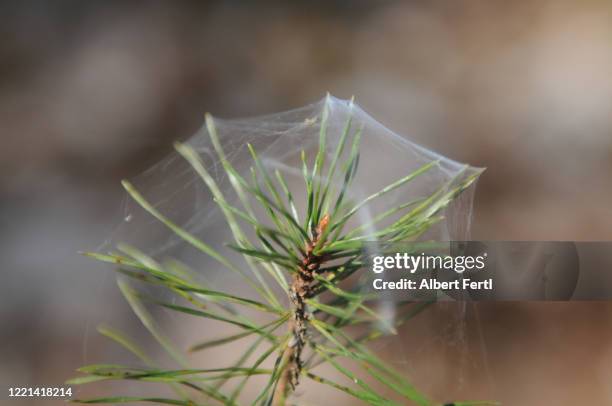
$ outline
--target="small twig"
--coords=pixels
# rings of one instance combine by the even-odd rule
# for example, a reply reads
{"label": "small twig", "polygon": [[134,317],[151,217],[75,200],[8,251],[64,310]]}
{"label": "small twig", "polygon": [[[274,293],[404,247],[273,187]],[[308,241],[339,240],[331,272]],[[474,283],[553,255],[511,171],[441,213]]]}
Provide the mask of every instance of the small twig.
{"label": "small twig", "polygon": [[282,372],[273,395],[272,406],[283,406],[287,397],[298,385],[303,366],[302,353],[307,341],[307,321],[308,317],[305,300],[310,296],[313,285],[314,278],[325,258],[314,254],[314,249],[317,245],[329,222],[329,215],[325,214],[313,232],[313,237],[306,245],[304,258],[293,278],[289,293],[292,305],[293,316],[289,324],[289,331],[293,335],[283,352],[282,358],[286,366]]}

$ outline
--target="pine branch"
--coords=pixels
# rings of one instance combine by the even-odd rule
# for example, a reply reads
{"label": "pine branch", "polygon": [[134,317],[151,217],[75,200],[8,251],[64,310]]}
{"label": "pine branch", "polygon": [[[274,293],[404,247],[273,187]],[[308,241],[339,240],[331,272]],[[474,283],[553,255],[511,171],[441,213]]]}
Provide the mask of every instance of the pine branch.
{"label": "pine branch", "polygon": [[[180,367],[174,370],[160,369],[132,339],[108,327],[99,328],[101,333],[123,346],[145,363],[146,369],[117,365],[93,365],[78,369],[83,375],[68,382],[76,384],[119,379],[167,384],[176,392],[178,399],[143,397],[109,397],[79,401],[83,403],[124,403],[144,401],[180,405],[217,404],[236,405],[251,377],[264,375],[268,378],[252,405],[283,406],[305,377],[372,405],[412,404],[430,406],[435,405],[402,375],[367,349],[366,343],[387,334],[396,334],[398,327],[428,307],[429,303],[400,303],[396,317],[392,322],[384,319],[370,304],[375,298],[370,294],[341,287],[343,281],[363,269],[366,262],[366,243],[375,239],[381,246],[414,239],[442,219],[441,212],[478,177],[478,173],[467,176],[462,171],[428,196],[402,203],[347,231],[348,224],[361,210],[395,190],[406,188],[416,179],[440,166],[440,162],[433,161],[403,176],[357,203],[349,199],[360,161],[360,144],[365,125],[356,121],[352,102],[337,145],[327,161],[330,113],[329,98],[320,116],[307,125],[319,124],[319,146],[310,166],[306,151],[301,151],[302,173],[306,194],[305,213],[298,212],[294,194],[280,171],[270,172],[253,146],[247,145],[253,164],[250,181],[233,167],[222,147],[213,118],[207,114],[206,124],[213,148],[238,200],[237,205],[230,202],[195,150],[186,144],[176,144],[176,150],[190,165],[210,191],[229,228],[233,241],[227,246],[241,255],[246,266],[239,265],[176,224],[153,205],[128,181],[122,182],[130,196],[146,211],[179,237],[224,268],[237,274],[256,298],[213,289],[191,277],[190,272],[174,264],[160,264],[133,247],[119,246],[120,253],[86,253],[93,258],[114,264],[118,274],[125,277],[118,283],[126,299],[145,327]],[[170,341],[147,309],[150,304],[201,319],[225,324],[238,331],[192,345],[188,351],[214,350],[250,337],[254,340],[240,355],[237,361],[224,368],[198,369],[189,366],[187,355]],[[173,296],[171,300],[161,301],[144,294],[127,281],[164,288]],[[348,380],[347,385],[322,376],[312,371],[322,364],[329,365]],[[401,399],[399,403],[382,395],[372,385],[373,381],[383,385]],[[354,338],[346,328],[367,323],[369,331]],[[263,323],[250,319],[245,311],[273,318]],[[288,307],[270,284],[270,280],[289,297]],[[338,358],[350,361],[350,368],[338,362]],[[370,382],[358,377],[358,371],[368,377]],[[494,404],[462,402],[456,405]],[[272,368],[264,367],[275,358]],[[248,237],[251,228],[255,237]]]}

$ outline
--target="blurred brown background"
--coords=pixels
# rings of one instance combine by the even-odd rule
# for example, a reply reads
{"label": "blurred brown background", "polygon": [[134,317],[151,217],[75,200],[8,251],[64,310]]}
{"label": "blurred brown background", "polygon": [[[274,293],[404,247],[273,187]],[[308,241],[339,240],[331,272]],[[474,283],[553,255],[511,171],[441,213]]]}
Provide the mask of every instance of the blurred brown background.
{"label": "blurred brown background", "polygon": [[[122,192],[118,180],[138,174],[171,150],[171,140],[188,137],[201,126],[205,110],[226,118],[286,110],[318,100],[328,91],[342,99],[355,95],[359,104],[389,128],[453,159],[488,168],[477,187],[472,238],[478,239],[612,240],[612,3],[605,1],[343,1],[243,2],[230,0],[199,2],[4,1],[0,6],[0,170],[0,383],[7,385],[59,385],[93,354],[104,355],[112,345],[92,332],[98,322],[112,320],[136,333],[141,331],[118,294],[112,275],[100,265],[79,257],[76,252],[102,244],[121,215]],[[414,379],[442,399],[446,381],[458,382],[463,397],[500,399],[507,405],[543,405],[612,404],[612,306],[606,303],[528,304],[483,304],[467,308],[459,338],[441,339],[456,326],[443,308],[419,319],[409,351]],[[468,357],[457,368],[456,357]]]}

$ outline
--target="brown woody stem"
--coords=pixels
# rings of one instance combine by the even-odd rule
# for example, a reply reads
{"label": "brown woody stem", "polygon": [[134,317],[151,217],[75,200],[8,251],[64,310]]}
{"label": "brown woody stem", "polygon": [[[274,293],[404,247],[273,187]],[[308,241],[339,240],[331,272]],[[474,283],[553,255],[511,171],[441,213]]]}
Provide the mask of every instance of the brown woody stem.
{"label": "brown woody stem", "polygon": [[326,214],[313,232],[313,237],[306,245],[302,262],[293,277],[289,293],[293,312],[293,316],[289,323],[289,330],[292,336],[283,352],[280,365],[284,366],[274,392],[272,406],[281,406],[285,404],[285,400],[297,387],[303,366],[302,353],[307,341],[307,321],[308,317],[305,300],[310,296],[315,275],[319,270],[324,259],[314,254],[314,248],[319,241],[319,237],[323,234],[329,221],[329,216]]}

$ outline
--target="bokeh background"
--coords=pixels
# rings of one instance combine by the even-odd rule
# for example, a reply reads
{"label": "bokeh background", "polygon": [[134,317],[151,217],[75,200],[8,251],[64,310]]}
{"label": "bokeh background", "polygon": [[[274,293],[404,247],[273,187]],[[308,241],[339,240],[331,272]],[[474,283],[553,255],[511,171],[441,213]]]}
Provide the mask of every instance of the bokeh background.
{"label": "bokeh background", "polygon": [[[64,1],[4,1],[0,6],[0,276],[0,385],[59,385],[92,356],[103,357],[113,345],[93,332],[98,323],[111,320],[136,335],[143,334],[117,290],[112,274],[103,266],[80,257],[76,252],[102,245],[120,219],[124,195],[118,181],[142,172],[170,151],[173,140],[187,138],[201,126],[205,110],[226,118],[263,114],[297,107],[320,99],[328,91],[342,99],[355,95],[359,104],[389,128],[453,159],[487,167],[476,192],[472,237],[476,239],[527,240],[611,240],[612,234],[612,3],[605,1],[384,1],[346,0],[276,2]],[[495,398],[507,405],[541,405],[612,404],[612,306],[608,303],[483,303],[468,307],[460,324],[443,309],[420,316],[406,345],[415,381],[443,400],[447,386],[468,398]],[[39,400],[36,405],[62,403]]]}

